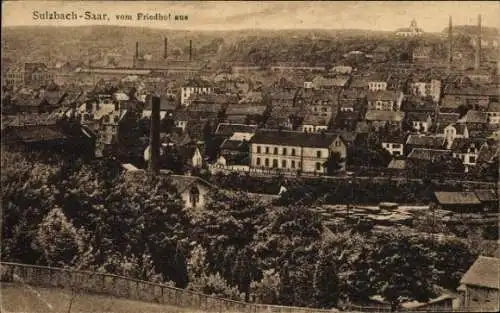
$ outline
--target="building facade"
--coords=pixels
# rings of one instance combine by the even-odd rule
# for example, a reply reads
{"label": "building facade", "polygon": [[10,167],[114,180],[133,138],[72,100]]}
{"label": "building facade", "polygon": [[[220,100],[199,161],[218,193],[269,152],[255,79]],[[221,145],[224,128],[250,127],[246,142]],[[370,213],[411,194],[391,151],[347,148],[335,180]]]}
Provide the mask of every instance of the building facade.
{"label": "building facade", "polygon": [[[345,143],[339,135],[329,134],[323,134],[303,133],[287,131],[262,131],[256,133],[251,142],[250,147],[250,167],[254,168],[271,169],[278,169],[288,171],[297,171],[322,174],[326,171],[325,163],[329,158],[332,153],[338,153],[341,159],[345,159],[347,152],[347,148]],[[345,167],[344,163],[341,167]]]}

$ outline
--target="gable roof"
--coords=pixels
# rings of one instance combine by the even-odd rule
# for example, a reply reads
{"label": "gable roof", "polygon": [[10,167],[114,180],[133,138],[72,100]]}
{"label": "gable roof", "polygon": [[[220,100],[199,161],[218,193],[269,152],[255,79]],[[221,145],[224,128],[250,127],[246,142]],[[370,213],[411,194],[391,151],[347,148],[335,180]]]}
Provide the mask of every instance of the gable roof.
{"label": "gable roof", "polygon": [[195,176],[175,175],[170,175],[172,183],[177,189],[180,194],[190,187],[197,183],[200,184],[207,186],[211,188],[216,189],[216,187],[207,181],[199,177]]}
{"label": "gable roof", "polygon": [[444,137],[428,136],[413,135],[409,135],[407,139],[406,144],[411,145],[430,148],[443,148],[445,144],[445,140],[446,141]]}
{"label": "gable roof", "polygon": [[448,150],[429,149],[423,148],[414,148],[410,153],[407,158],[410,159],[418,160],[431,161],[437,158],[450,155],[452,153]]}
{"label": "gable roof", "polygon": [[434,192],[435,197],[439,204],[449,204],[470,205],[476,205],[481,204],[480,200],[479,200],[474,192],[446,192]]}
{"label": "gable roof", "polygon": [[451,148],[452,151],[465,153],[470,147],[474,147],[479,150],[481,141],[481,139],[463,138],[455,138],[452,143]]}
{"label": "gable roof", "polygon": [[263,115],[267,107],[263,105],[253,105],[243,104],[245,105],[237,104],[231,104],[226,108],[225,113],[227,115]]}
{"label": "gable roof", "polygon": [[430,116],[431,115],[427,112],[407,112],[406,114],[406,118],[410,121],[414,121],[427,122],[427,121]]}
{"label": "gable roof", "polygon": [[462,120],[466,123],[477,123],[486,124],[488,121],[488,113],[474,110],[469,110],[465,116],[460,120]]}
{"label": "gable roof", "polygon": [[476,195],[481,202],[490,201],[498,201],[498,196],[497,192],[493,189],[476,189],[474,191]]}
{"label": "gable roof", "polygon": [[470,285],[487,288],[494,289],[500,289],[499,286],[500,282],[499,278],[500,272],[500,259],[491,257],[479,256],[476,260],[464,275],[460,281],[461,284]]}
{"label": "gable roof", "polygon": [[328,118],[326,117],[316,115],[312,114],[307,114],[304,118],[302,122],[302,125],[308,125],[323,126],[327,126],[328,122]]}
{"label": "gable roof", "polygon": [[499,146],[495,144],[483,144],[479,150],[478,157],[478,162],[482,163],[487,162],[491,162],[498,155],[500,146]]}
{"label": "gable roof", "polygon": [[226,123],[219,123],[215,132],[216,135],[225,136],[232,136],[235,132],[246,133],[253,133],[257,130],[257,126],[255,125],[236,124]]}
{"label": "gable roof", "polygon": [[260,130],[256,132],[255,136],[252,138],[251,142],[255,144],[267,144],[291,146],[301,147],[324,148],[328,148],[335,139],[340,136],[336,134],[320,133],[309,133],[289,131]]}
{"label": "gable roof", "polygon": [[401,91],[385,90],[378,90],[376,91],[368,91],[367,96],[367,100],[370,101],[392,101],[397,102],[402,96],[403,95]]}
{"label": "gable roof", "polygon": [[365,119],[369,121],[384,121],[401,122],[406,114],[404,112],[390,111],[368,110],[365,115]]}

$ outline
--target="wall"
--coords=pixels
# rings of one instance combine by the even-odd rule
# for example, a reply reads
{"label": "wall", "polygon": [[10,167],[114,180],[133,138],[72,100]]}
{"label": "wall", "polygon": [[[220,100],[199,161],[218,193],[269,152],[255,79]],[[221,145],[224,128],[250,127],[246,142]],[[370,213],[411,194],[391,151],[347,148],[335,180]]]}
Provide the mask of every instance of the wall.
{"label": "wall", "polygon": [[64,269],[13,263],[0,262],[0,281],[7,282],[20,282],[31,285],[47,287],[66,288],[72,288],[78,292],[86,292],[103,294],[135,300],[153,302],[200,310],[207,312],[246,312],[258,313],[263,312],[286,313],[309,313],[332,312],[331,310],[314,309],[310,308],[288,307],[271,305],[248,303],[218,298],[186,290],[149,282],[108,274],[80,271],[75,271]]}
{"label": "wall", "polygon": [[498,311],[499,307],[500,299],[499,291],[497,290],[470,286],[466,286],[464,308],[473,311],[489,311],[493,312]]}

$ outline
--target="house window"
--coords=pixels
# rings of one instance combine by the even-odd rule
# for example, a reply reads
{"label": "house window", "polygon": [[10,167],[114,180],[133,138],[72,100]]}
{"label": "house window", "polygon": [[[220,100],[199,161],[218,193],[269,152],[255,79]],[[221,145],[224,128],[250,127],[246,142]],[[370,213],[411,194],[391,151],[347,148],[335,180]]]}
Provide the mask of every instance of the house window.
{"label": "house window", "polygon": [[283,155],[287,155],[287,148],[283,148],[283,152],[282,150]]}
{"label": "house window", "polygon": [[278,153],[278,149],[276,146],[274,149],[274,154],[277,155]]}
{"label": "house window", "polygon": [[469,163],[475,163],[475,156],[469,156]]}
{"label": "house window", "polygon": [[266,147],[265,149],[265,153],[268,154],[269,154],[269,147]]}
{"label": "house window", "polygon": [[293,159],[291,162],[291,168],[294,169],[295,167],[295,162]]}
{"label": "house window", "polygon": [[317,158],[321,158],[321,151],[318,150],[316,154],[317,154]]}
{"label": "house window", "polygon": [[265,161],[265,167],[269,167],[269,159],[266,158]]}
{"label": "house window", "polygon": [[275,168],[279,167],[278,166],[278,160],[277,159],[273,159],[273,163],[272,167]]}
{"label": "house window", "polygon": [[335,144],[336,147],[339,147],[340,146],[340,142],[338,141],[336,141]]}
{"label": "house window", "polygon": [[199,203],[200,199],[200,194],[198,189],[197,186],[193,186],[190,190],[189,192],[189,196],[190,202],[192,205],[192,207],[196,207]]}
{"label": "house window", "polygon": [[399,144],[394,144],[391,146],[395,149],[398,149],[402,146]]}
{"label": "house window", "polygon": [[259,156],[256,160],[256,165],[259,166],[261,165],[261,160]]}
{"label": "house window", "polygon": [[257,146],[257,153],[261,153],[261,146]]}
{"label": "house window", "polygon": [[292,149],[291,151],[291,155],[294,156],[296,155],[296,153],[295,149]]}
{"label": "house window", "polygon": [[321,163],[317,162],[316,165],[316,171],[320,171],[321,169]]}
{"label": "house window", "polygon": [[285,168],[287,167],[287,161],[286,160],[282,160],[282,166],[280,167]]}

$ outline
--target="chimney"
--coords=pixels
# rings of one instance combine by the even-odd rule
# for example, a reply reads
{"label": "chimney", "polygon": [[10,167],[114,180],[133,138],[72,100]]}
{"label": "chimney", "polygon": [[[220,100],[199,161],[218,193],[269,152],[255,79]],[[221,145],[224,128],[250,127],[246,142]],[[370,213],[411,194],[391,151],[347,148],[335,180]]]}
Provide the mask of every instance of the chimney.
{"label": "chimney", "polygon": [[452,66],[453,56],[453,42],[452,23],[452,18],[453,17],[449,16],[449,20],[448,37],[448,70],[451,70]]}
{"label": "chimney", "polygon": [[149,171],[154,175],[158,173],[159,169],[159,157],[160,153],[159,149],[160,143],[160,97],[152,95],[151,99],[152,107],[151,121],[150,134],[150,156]]}
{"label": "chimney", "polygon": [[189,43],[189,61],[192,61],[192,40],[190,40]]}
{"label": "chimney", "polygon": [[168,55],[168,40],[165,36],[164,41],[164,59],[167,59]]}
{"label": "chimney", "polygon": [[481,15],[478,15],[478,33],[476,45],[475,60],[475,69],[478,70],[479,70],[480,66],[481,50]]}

